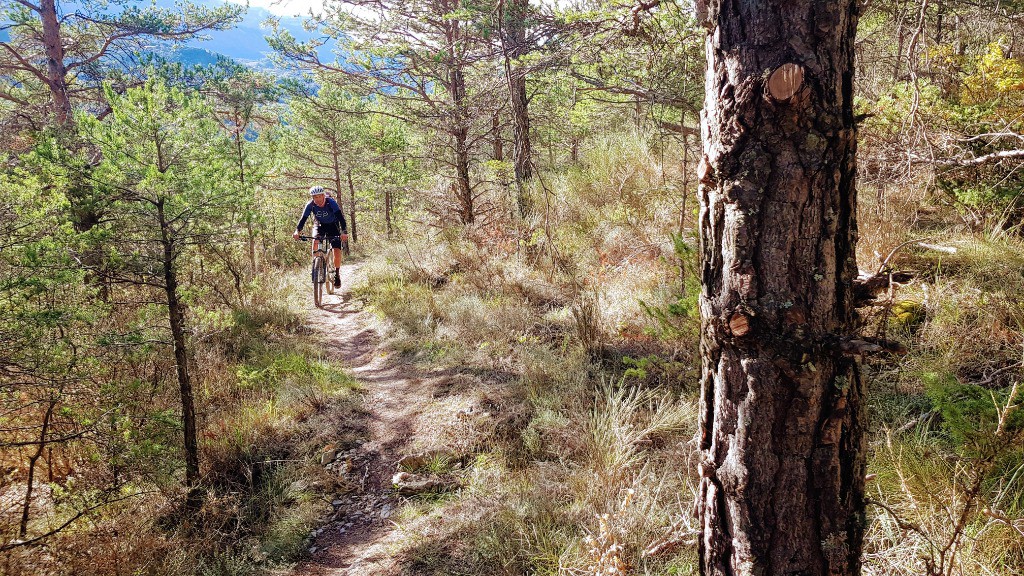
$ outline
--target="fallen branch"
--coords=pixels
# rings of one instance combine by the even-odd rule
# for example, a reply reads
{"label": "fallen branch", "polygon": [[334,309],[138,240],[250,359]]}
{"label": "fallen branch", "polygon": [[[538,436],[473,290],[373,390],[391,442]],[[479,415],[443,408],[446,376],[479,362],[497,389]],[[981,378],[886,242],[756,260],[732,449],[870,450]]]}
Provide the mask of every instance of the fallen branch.
{"label": "fallen branch", "polygon": [[866,498],[865,501],[866,504],[878,506],[887,512],[893,519],[901,530],[908,530],[916,532],[922,536],[926,536],[919,525],[915,523],[909,522],[900,517],[892,508],[880,501],[870,498]]}
{"label": "fallen branch", "polygon": [[15,548],[35,545],[52,536],[57,534],[91,512],[107,505],[157,492],[153,490],[135,493],[107,500],[105,500],[80,510],[60,525],[44,533],[28,539],[16,539],[0,545],[0,552],[4,552]]}
{"label": "fallen branch", "polygon": [[1006,159],[1024,158],[1024,148],[1017,150],[1007,150],[999,151],[968,159],[954,159],[936,160],[935,163],[951,168],[968,167],[999,161]]}
{"label": "fallen branch", "polygon": [[902,249],[913,244],[920,244],[931,239],[929,238],[919,238],[906,241],[893,248],[885,258],[881,260],[880,265],[876,273],[876,275],[881,273],[888,268],[889,263],[896,253]]}
{"label": "fallen branch", "polygon": [[957,254],[957,247],[944,246],[922,242],[918,242],[917,245],[924,248],[935,251],[943,252],[949,254]]}

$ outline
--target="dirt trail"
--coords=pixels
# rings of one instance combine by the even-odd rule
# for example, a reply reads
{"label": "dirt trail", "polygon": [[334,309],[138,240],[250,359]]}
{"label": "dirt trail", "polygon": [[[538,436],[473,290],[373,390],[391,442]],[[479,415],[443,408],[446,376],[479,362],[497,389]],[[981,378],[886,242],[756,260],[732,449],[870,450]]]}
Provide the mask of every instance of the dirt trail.
{"label": "dirt trail", "polygon": [[397,573],[399,568],[393,560],[398,533],[390,518],[398,505],[398,499],[391,488],[391,479],[399,459],[408,453],[420,427],[420,411],[432,401],[436,379],[417,374],[414,368],[393,359],[383,348],[371,314],[363,310],[362,303],[351,299],[351,286],[359,264],[345,264],[342,269],[342,287],[332,296],[326,295],[323,309],[310,311],[310,325],[325,337],[331,348],[364,388],[364,421],[359,424],[367,431],[367,441],[358,447],[338,454],[338,466],[350,460],[353,468],[345,474],[358,488],[334,501],[335,513],[333,520],[322,528],[313,542],[314,552],[291,571],[290,576],[386,575]]}

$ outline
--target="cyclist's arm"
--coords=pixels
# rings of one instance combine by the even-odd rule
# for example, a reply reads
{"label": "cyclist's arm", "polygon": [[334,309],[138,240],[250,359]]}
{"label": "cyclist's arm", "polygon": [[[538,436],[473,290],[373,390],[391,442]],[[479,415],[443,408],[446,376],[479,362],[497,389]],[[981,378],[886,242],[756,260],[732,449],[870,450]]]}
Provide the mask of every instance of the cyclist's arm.
{"label": "cyclist's arm", "polygon": [[306,205],[298,223],[296,227],[296,232],[301,232],[304,227],[305,223],[312,211],[313,202],[311,201]]}

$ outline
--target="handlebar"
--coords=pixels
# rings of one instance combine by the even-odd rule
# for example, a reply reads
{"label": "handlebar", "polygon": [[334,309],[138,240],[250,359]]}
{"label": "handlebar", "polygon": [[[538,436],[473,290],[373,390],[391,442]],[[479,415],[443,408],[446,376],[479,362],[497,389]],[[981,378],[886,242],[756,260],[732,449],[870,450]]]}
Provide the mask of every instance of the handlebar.
{"label": "handlebar", "polygon": [[316,240],[330,240],[335,238],[339,238],[339,239],[346,235],[348,233],[336,236],[308,236],[300,235],[297,239],[303,241]]}

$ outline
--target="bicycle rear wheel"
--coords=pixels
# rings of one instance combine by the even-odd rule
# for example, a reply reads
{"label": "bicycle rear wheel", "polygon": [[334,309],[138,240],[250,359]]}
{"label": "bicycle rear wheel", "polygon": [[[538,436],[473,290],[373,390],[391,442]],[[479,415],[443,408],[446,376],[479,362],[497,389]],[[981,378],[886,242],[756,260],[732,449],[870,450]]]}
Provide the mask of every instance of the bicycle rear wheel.
{"label": "bicycle rear wheel", "polygon": [[323,295],[324,281],[326,276],[325,263],[323,257],[318,256],[313,259],[311,274],[314,305],[321,308]]}

